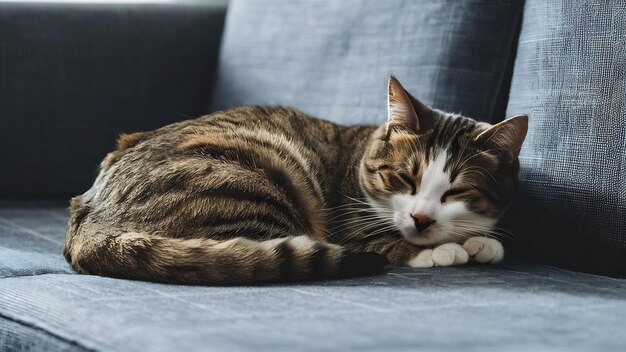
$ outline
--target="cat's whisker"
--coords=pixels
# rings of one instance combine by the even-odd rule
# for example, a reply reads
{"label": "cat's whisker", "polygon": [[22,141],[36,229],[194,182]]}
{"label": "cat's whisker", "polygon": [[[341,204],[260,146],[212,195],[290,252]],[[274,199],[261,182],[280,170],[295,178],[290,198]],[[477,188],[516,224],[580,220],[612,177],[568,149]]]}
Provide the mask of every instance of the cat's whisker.
{"label": "cat's whisker", "polygon": [[353,211],[356,212],[362,212],[379,213],[383,213],[392,212],[391,210],[383,209],[368,209],[356,207],[354,208],[348,208],[338,209],[332,213],[345,212]]}
{"label": "cat's whisker", "polygon": [[[356,206],[360,206],[364,205],[362,203],[352,202],[348,202],[346,203],[332,207],[326,207],[325,210],[329,210],[339,208]],[[367,209],[371,209],[371,206],[368,205],[368,206],[362,208]]]}
{"label": "cat's whisker", "polygon": [[[331,227],[330,230],[331,231],[337,232],[345,230],[345,229],[353,227],[357,221],[351,220],[353,221],[346,221],[345,223],[334,226]],[[366,221],[381,220],[385,221],[382,219],[374,218],[376,219],[367,219],[363,221]]]}
{"label": "cat's whisker", "polygon": [[346,204],[346,205],[325,209],[325,212],[328,214],[345,211],[352,210],[357,210],[367,212],[376,212],[379,210],[387,210],[385,209],[375,209],[370,207],[366,207],[360,204]]}
{"label": "cat's whisker", "polygon": [[333,215],[337,213],[340,213],[350,211],[354,211],[371,212],[375,212],[374,209],[371,209],[359,207],[346,207],[342,208],[339,208],[324,212],[328,215]]}
{"label": "cat's whisker", "polygon": [[373,231],[373,232],[380,231],[397,230],[396,226],[394,224],[388,223],[382,223],[380,228]]}
{"label": "cat's whisker", "polygon": [[390,232],[397,229],[396,228],[394,225],[393,225],[392,225],[379,229],[364,236],[365,238],[375,236],[381,234],[381,233]]}
{"label": "cat's whisker", "polygon": [[463,230],[469,233],[480,233],[481,236],[490,237],[509,240],[516,240],[515,236],[511,235],[513,234],[508,231],[494,226],[488,226],[481,224],[475,222],[470,220],[452,220],[452,223],[456,225]]}
{"label": "cat's whisker", "polygon": [[456,237],[457,237],[456,240],[457,241],[460,239],[465,240],[474,236],[473,234],[458,233],[458,232],[451,231],[450,234],[451,236]]}
{"label": "cat's whisker", "polygon": [[391,217],[391,213],[386,214],[382,214],[374,213],[376,214],[369,213],[361,215],[358,211],[354,211],[356,212],[351,212],[347,213],[337,214],[327,219],[328,222],[345,221],[354,219],[357,220],[362,220],[368,218],[376,218],[385,219]]}
{"label": "cat's whisker", "polygon": [[357,203],[360,203],[369,205],[369,204],[365,198],[361,198],[361,199],[350,196],[345,194],[346,193],[339,192],[340,194],[346,198],[351,200]]}
{"label": "cat's whisker", "polygon": [[352,210],[346,212],[334,214],[332,216],[327,218],[330,221],[338,219],[344,217],[355,217],[353,218],[368,216],[373,216],[377,215],[370,212],[363,212],[356,210]]}
{"label": "cat's whisker", "polygon": [[353,231],[344,237],[343,240],[338,243],[340,245],[360,235],[362,235],[362,232],[370,228],[378,226],[383,226],[387,224],[383,223],[373,223],[375,224],[371,224],[368,226],[364,226]]}
{"label": "cat's whisker", "polygon": [[491,233],[501,237],[505,237],[511,239],[516,239],[514,235],[508,231],[498,228],[486,227],[477,225],[467,224],[460,223],[459,226],[460,227],[467,230],[475,230],[482,231],[486,233]]}
{"label": "cat's whisker", "polygon": [[[343,220],[348,221],[354,220],[356,221],[368,219],[378,218],[381,219],[385,219],[385,217],[379,214],[366,214],[368,215],[358,216],[352,216],[345,219]],[[343,214],[346,215],[351,215],[349,214]]]}
{"label": "cat's whisker", "polygon": [[345,206],[345,207],[329,209],[325,212],[330,213],[336,212],[351,210],[370,211],[371,212],[375,211],[375,209],[356,206]]}
{"label": "cat's whisker", "polygon": [[379,222],[377,222],[373,223],[367,224],[353,231],[351,234],[354,233],[360,233],[370,228],[383,225]]}

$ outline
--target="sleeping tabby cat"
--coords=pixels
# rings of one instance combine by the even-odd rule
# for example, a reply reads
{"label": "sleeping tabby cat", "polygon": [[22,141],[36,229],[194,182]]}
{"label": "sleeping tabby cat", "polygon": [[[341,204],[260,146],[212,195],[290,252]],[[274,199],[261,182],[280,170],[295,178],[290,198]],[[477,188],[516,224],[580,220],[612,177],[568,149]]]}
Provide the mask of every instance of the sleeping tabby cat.
{"label": "sleeping tabby cat", "polygon": [[65,258],[80,273],[153,281],[188,284],[231,284],[305,280],[365,274],[378,271],[388,263],[418,267],[449,266],[468,262],[495,263],[503,258],[503,246],[492,236],[498,229],[494,226],[507,207],[515,185],[519,166],[517,157],[526,134],[527,116],[517,116],[493,126],[464,117],[435,110],[414,99],[393,76],[388,83],[388,122],[381,126],[342,126],[307,116],[289,108],[244,107],[219,112],[193,120],[179,122],[153,131],[120,135],[117,149],[106,156],[93,186],[83,195],[73,198],[64,251]]}

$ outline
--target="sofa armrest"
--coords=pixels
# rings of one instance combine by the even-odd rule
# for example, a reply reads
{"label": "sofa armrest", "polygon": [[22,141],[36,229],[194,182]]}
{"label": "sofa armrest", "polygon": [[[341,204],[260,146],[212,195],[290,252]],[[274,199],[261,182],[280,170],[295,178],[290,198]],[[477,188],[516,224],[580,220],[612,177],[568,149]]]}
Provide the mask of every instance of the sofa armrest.
{"label": "sofa armrest", "polygon": [[118,133],[151,129],[179,120],[200,115],[207,111],[215,76],[217,59],[226,8],[226,0],[187,1],[159,3],[4,2],[0,0],[0,148],[3,152],[0,170],[0,198],[39,198],[64,197],[85,191],[91,183],[100,160],[113,146]]}

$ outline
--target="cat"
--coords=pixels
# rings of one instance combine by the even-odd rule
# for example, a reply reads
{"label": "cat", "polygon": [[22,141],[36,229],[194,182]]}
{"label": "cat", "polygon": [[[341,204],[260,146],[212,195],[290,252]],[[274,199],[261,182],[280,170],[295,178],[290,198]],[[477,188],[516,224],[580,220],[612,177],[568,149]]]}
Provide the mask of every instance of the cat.
{"label": "cat", "polygon": [[387,263],[420,267],[461,265],[471,260],[482,263],[498,263],[504,256],[503,246],[494,236],[496,223],[511,201],[519,168],[518,155],[527,131],[527,116],[521,115],[493,125],[430,108],[407,92],[393,76],[388,81],[388,120],[381,126],[342,126],[283,107],[244,107],[221,111],[193,120],[175,123],[153,131],[120,135],[116,149],[105,157],[92,188],[71,200],[71,214],[64,247],[64,257],[78,273],[179,284],[249,284],[343,277],[380,272]]}

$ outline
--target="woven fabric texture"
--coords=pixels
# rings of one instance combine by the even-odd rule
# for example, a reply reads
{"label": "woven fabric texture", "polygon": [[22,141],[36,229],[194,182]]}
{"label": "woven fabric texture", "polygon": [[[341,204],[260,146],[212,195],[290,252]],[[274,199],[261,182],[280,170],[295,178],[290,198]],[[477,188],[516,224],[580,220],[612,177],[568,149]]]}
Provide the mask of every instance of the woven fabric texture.
{"label": "woven fabric texture", "polygon": [[530,117],[529,133],[521,154],[522,174],[522,186],[518,204],[510,211],[509,226],[516,234],[520,254],[525,257],[577,270],[626,277],[626,1],[563,0],[559,1],[527,0],[508,107],[508,114],[527,113]]}
{"label": "woven fabric texture", "polygon": [[521,1],[513,0],[497,1],[483,0],[461,1],[454,0],[384,1],[375,0],[315,1],[273,0],[234,0],[229,3],[226,26],[221,49],[217,88],[213,105],[215,109],[241,105],[290,105],[318,117],[342,123],[383,123],[386,118],[386,85],[389,74],[396,75],[415,96],[438,108],[461,113],[486,121],[502,120],[504,112],[498,98],[508,90],[506,68],[512,61],[512,53],[521,14]]}
{"label": "woven fabric texture", "polygon": [[63,198],[83,193],[92,185],[101,161],[114,147],[118,134],[149,130],[207,112],[226,7],[225,0],[182,1],[0,1],[0,149],[3,155],[0,170],[0,199],[29,199]]}
{"label": "woven fabric texture", "polygon": [[483,265],[446,268],[416,269],[395,267],[383,275],[346,280],[249,287],[213,287],[169,285],[74,274],[64,260],[61,250],[68,213],[64,207],[22,206],[0,207],[0,336],[0,351],[329,351],[460,351],[617,351],[626,345],[623,329],[626,324],[626,281],[530,264]]}

